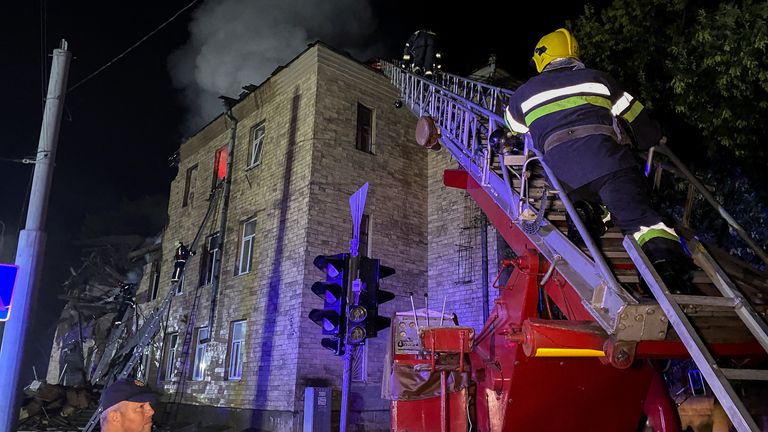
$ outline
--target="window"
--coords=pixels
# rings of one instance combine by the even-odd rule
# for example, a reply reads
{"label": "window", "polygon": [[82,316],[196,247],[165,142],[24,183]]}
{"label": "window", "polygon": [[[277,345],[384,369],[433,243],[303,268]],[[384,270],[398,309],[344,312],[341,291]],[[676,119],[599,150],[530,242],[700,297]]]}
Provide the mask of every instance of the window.
{"label": "window", "polygon": [[151,265],[148,290],[148,296],[147,300],[152,301],[156,299],[158,294],[160,275],[161,268],[161,264],[160,260],[154,260]]}
{"label": "window", "polygon": [[178,334],[177,332],[167,334],[165,344],[165,360],[163,370],[163,380],[172,380],[173,378],[175,367],[177,350]]}
{"label": "window", "polygon": [[252,142],[250,150],[249,160],[248,167],[257,166],[261,161],[261,157],[263,144],[265,133],[265,126],[263,122],[253,128],[251,132],[251,136]]}
{"label": "window", "polygon": [[370,227],[370,218],[368,214],[363,214],[361,220],[360,226],[359,241],[358,254],[365,256],[370,256],[370,243],[369,239]]}
{"label": "window", "polygon": [[151,358],[151,353],[152,345],[147,345],[144,349],[139,366],[139,370],[137,372],[137,378],[142,381],[146,383],[149,379],[149,373]]}
{"label": "window", "polygon": [[229,380],[236,380],[241,378],[243,365],[243,354],[246,329],[246,320],[236,321],[231,323],[230,339],[229,352],[228,373],[227,375]]}
{"label": "window", "polygon": [[251,267],[253,250],[255,237],[256,224],[256,220],[254,219],[243,223],[243,233],[240,251],[240,257],[238,270],[238,274],[244,274],[251,271]]}
{"label": "window", "polygon": [[182,207],[192,206],[194,205],[194,201],[196,186],[196,181],[198,165],[195,165],[187,169]]}
{"label": "window", "polygon": [[217,149],[215,153],[213,174],[212,185],[214,187],[221,181],[226,177],[227,164],[228,152],[227,154],[228,146],[226,145],[218,149]]}
{"label": "window", "polygon": [[203,264],[203,270],[200,274],[200,285],[212,284],[214,277],[218,275],[218,271],[220,267],[219,233],[215,233],[207,238],[203,256],[201,260]]}
{"label": "window", "polygon": [[356,147],[357,149],[365,152],[372,153],[372,146],[373,112],[370,108],[368,108],[363,105],[358,103],[357,108],[357,120],[356,143]]}
{"label": "window", "polygon": [[351,368],[352,382],[367,382],[367,361],[368,353],[367,344],[360,344],[352,347],[353,351]]}
{"label": "window", "polygon": [[208,361],[206,354],[206,347],[207,343],[201,343],[201,341],[208,339],[209,335],[208,327],[201,327],[197,329],[195,348],[195,353],[192,374],[192,380],[199,381],[203,380],[204,374]]}

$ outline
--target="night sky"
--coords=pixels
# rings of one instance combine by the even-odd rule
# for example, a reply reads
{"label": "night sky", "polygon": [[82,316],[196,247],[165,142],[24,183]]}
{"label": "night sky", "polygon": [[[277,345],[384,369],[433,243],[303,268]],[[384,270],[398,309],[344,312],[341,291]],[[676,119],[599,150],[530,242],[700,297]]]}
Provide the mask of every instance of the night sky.
{"label": "night sky", "polygon": [[[574,19],[584,10],[581,2],[548,2],[546,11],[515,15],[516,2],[500,2],[481,5],[385,0],[355,1],[355,11],[348,12],[336,2],[288,1],[201,0],[115,63],[68,94],[61,129],[47,223],[49,237],[36,329],[45,336],[29,343],[47,355],[55,321],[62,304],[55,299],[67,274],[67,268],[80,262],[77,244],[85,218],[121,208],[121,203],[136,202],[151,196],[166,197],[175,174],[167,159],[200,124],[189,121],[192,108],[187,94],[169,70],[194,71],[194,64],[180,56],[169,63],[169,58],[190,40],[190,23],[202,14],[210,14],[211,20],[201,20],[203,37],[240,35],[215,28],[216,19],[228,26],[227,17],[216,16],[223,3],[236,12],[241,8],[251,10],[253,35],[239,39],[240,47],[259,44],[262,38],[271,39],[272,49],[283,47],[281,39],[292,40],[284,61],[270,64],[270,57],[256,57],[261,69],[270,71],[301,52],[293,46],[320,39],[363,60],[369,57],[400,57],[405,40],[418,28],[429,28],[438,34],[444,55],[444,70],[462,75],[486,64],[490,52],[498,55],[498,64],[519,78],[528,78],[533,71],[527,66],[531,51],[540,36],[564,25],[566,19]],[[0,219],[6,227],[0,262],[12,262],[16,235],[22,221],[33,166],[6,161],[31,156],[36,151],[51,52],[65,37],[73,54],[68,87],[72,87],[190,4],[190,0],[111,2],[82,1],[70,2],[43,0],[5,3],[0,21],[3,99],[0,134]],[[240,69],[230,80],[235,89],[250,83],[260,84],[266,76],[249,76]],[[163,227],[149,221],[131,226],[138,234],[151,235]],[[202,94],[204,103],[219,103],[210,91]],[[272,22],[294,23],[279,30],[267,27]],[[35,359],[39,372],[48,359]],[[366,19],[358,17],[366,5],[370,10]],[[345,35],[342,30],[354,27],[356,33]],[[237,97],[238,90],[224,94]],[[305,16],[292,18],[300,10]]]}

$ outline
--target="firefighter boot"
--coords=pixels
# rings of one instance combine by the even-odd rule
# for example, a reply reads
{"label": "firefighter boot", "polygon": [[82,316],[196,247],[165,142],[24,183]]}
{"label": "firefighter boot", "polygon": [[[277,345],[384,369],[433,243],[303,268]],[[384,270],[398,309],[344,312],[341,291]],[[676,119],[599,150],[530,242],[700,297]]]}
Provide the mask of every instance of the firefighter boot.
{"label": "firefighter boot", "polygon": [[[683,250],[681,244],[677,241],[661,237],[656,237],[647,241],[642,248],[660,277],[671,293],[675,294],[696,295],[701,293],[692,281],[693,277],[693,273],[696,268],[692,260]],[[644,291],[649,292],[647,287],[644,283],[642,284]]]}
{"label": "firefighter boot", "polygon": [[[602,219],[600,207],[598,204],[586,201],[576,201],[573,205],[581,220],[584,224],[593,240],[600,246],[600,239],[606,231],[606,226]],[[567,228],[567,236],[571,241],[580,246],[584,246],[584,242],[575,225],[570,215],[566,215]]]}

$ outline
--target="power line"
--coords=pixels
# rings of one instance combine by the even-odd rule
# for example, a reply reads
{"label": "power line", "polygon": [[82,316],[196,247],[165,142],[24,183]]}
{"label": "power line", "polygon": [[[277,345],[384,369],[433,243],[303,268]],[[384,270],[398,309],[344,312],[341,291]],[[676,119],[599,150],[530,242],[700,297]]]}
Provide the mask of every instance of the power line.
{"label": "power line", "polygon": [[68,89],[67,93],[72,91],[108,67],[135,48],[150,37],[175,19],[182,13],[199,1],[200,0],[193,0],[193,1],[181,9],[170,18],[130,47],[100,68]]}

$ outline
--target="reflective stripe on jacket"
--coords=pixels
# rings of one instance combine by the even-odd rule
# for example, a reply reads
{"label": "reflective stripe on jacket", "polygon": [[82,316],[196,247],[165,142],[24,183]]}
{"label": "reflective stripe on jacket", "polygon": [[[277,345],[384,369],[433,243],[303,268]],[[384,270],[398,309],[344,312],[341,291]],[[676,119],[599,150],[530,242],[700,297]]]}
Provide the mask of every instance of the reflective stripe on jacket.
{"label": "reflective stripe on jacket", "polygon": [[[505,112],[505,121],[512,132],[523,133],[530,132],[537,149],[545,154],[545,161],[570,190],[606,174],[635,165],[634,158],[627,148],[617,142],[616,135],[609,132],[614,124],[614,116],[622,117],[630,124],[639,149],[646,149],[656,144],[661,136],[660,128],[648,115],[642,104],[622,89],[614,79],[605,73],[591,69],[566,67],[544,71],[519,87],[513,95]],[[570,130],[575,132],[573,140],[563,140],[563,134]],[[555,134],[555,140],[550,139]]]}

